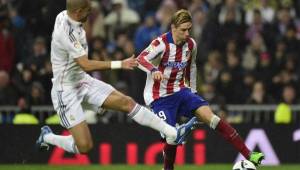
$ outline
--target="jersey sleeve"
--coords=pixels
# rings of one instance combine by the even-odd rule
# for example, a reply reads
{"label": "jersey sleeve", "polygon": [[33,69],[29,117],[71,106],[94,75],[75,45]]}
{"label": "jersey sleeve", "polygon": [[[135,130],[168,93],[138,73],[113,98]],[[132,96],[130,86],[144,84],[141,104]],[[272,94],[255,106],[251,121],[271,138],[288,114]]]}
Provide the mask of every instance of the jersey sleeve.
{"label": "jersey sleeve", "polygon": [[147,48],[143,50],[139,56],[137,58],[139,65],[138,67],[144,71],[146,72],[150,72],[157,69],[151,62],[151,60],[153,60],[159,56],[159,54],[160,54],[164,51],[165,47],[164,42],[159,38],[155,39],[154,39]]}
{"label": "jersey sleeve", "polygon": [[185,76],[192,91],[192,92],[196,93],[197,91],[197,70],[196,61],[197,51],[197,47],[196,42],[192,39],[190,39],[192,47],[191,57],[188,63],[188,68],[187,66],[186,74]]}
{"label": "jersey sleeve", "polygon": [[60,38],[61,40],[61,44],[67,52],[71,58],[77,58],[82,56],[87,55],[87,54],[86,50],[82,47],[81,43],[77,39],[72,32],[73,31],[63,31]]}

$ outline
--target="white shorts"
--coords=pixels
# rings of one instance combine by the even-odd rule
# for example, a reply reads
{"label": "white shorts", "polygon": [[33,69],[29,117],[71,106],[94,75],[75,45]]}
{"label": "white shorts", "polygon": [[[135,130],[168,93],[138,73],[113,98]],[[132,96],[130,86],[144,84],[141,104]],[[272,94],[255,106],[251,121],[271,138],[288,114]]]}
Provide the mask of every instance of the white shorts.
{"label": "white shorts", "polygon": [[62,90],[58,90],[54,87],[52,88],[51,95],[52,100],[54,108],[59,116],[61,121],[62,126],[68,129],[84,121],[85,117],[84,110],[89,109],[97,112],[100,108],[106,99],[115,89],[110,85],[106,83],[96,79],[88,77],[77,86],[79,87],[69,88],[65,88]]}

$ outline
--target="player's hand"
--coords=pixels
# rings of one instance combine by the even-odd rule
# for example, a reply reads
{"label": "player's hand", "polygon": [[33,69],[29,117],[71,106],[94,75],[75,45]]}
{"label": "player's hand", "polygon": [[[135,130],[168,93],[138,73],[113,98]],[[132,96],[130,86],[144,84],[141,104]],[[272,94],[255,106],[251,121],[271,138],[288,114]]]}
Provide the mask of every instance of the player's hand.
{"label": "player's hand", "polygon": [[163,74],[159,71],[158,70],[153,72],[152,73],[152,77],[154,80],[155,81],[160,81],[164,79],[164,78]]}
{"label": "player's hand", "polygon": [[122,60],[122,69],[127,69],[132,70],[136,67],[138,66],[138,62],[134,55],[130,56],[132,57]]}

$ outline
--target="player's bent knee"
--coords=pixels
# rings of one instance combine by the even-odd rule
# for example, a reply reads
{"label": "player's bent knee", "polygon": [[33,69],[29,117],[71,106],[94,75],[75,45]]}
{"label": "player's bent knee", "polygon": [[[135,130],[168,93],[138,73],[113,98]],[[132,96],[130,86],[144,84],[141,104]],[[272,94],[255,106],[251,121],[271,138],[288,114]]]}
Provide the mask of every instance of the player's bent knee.
{"label": "player's bent knee", "polygon": [[136,104],[136,103],[131,97],[127,96],[125,96],[123,102],[124,102],[121,107],[122,111],[127,112],[127,113],[131,112]]}
{"label": "player's bent knee", "polygon": [[211,122],[211,120],[215,115],[208,106],[202,106],[198,108],[195,113],[198,118],[203,122],[204,122],[204,123],[209,125]]}

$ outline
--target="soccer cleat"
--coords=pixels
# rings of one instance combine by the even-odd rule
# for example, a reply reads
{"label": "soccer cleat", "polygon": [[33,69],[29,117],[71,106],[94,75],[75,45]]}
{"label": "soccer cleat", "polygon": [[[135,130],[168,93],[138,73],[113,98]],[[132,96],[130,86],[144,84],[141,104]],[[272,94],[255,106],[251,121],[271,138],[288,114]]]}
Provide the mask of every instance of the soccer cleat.
{"label": "soccer cleat", "polygon": [[177,144],[184,144],[187,136],[189,135],[194,128],[194,126],[197,122],[197,118],[195,117],[191,118],[187,123],[180,125],[177,129],[177,136],[174,142]]}
{"label": "soccer cleat", "polygon": [[260,152],[251,152],[249,159],[249,161],[250,161],[256,166],[260,165],[262,160],[264,159],[264,154]]}
{"label": "soccer cleat", "polygon": [[49,126],[44,126],[41,128],[41,132],[39,137],[36,142],[36,147],[41,151],[45,151],[49,150],[50,146],[45,142],[44,141],[44,136],[47,134],[52,133],[52,131]]}

